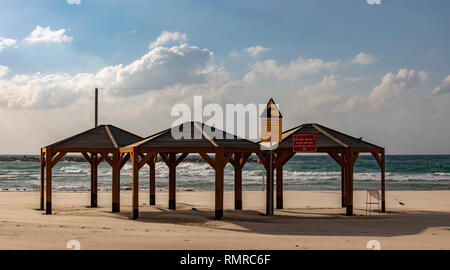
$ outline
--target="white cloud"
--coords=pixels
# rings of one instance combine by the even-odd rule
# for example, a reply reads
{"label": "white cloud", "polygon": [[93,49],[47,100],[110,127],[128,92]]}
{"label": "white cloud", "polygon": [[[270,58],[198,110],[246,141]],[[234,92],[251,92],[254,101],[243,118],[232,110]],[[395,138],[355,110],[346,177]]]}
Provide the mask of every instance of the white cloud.
{"label": "white cloud", "polygon": [[32,75],[17,75],[7,80],[0,79],[0,106],[18,109],[34,109],[68,107],[83,99],[95,87],[103,88],[106,96],[112,98],[129,97],[150,91],[154,91],[171,87],[178,87],[182,88],[179,92],[193,85],[204,85],[212,81],[217,82],[227,74],[213,66],[213,53],[206,49],[200,49],[199,47],[183,44],[172,48],[160,47],[153,49],[137,60],[128,65],[107,66],[96,73],[80,73],[75,75],[65,74],[53,74],[43,75],[39,73]]}
{"label": "white cloud", "polygon": [[8,38],[0,37],[0,52],[4,49],[15,45],[16,44],[16,40]]}
{"label": "white cloud", "polygon": [[261,77],[272,79],[281,80],[289,79],[290,80],[294,80],[303,75],[316,74],[323,70],[334,70],[339,66],[338,62],[326,62],[321,59],[308,59],[306,60],[300,57],[296,60],[289,63],[289,65],[277,65],[276,61],[272,59],[267,60],[263,62],[259,61],[253,64],[250,64],[251,71],[244,76],[243,80],[246,82],[252,82]]}
{"label": "white cloud", "polygon": [[351,63],[354,64],[367,65],[375,62],[379,60],[375,57],[375,56],[361,52],[356,57],[352,59]]}
{"label": "white cloud", "polygon": [[149,45],[149,49],[151,49],[162,46],[170,42],[187,42],[188,39],[186,34],[184,33],[163,31],[159,37]]}
{"label": "white cloud", "polygon": [[64,33],[66,33],[66,29],[55,30],[51,30],[50,26],[46,27],[36,26],[36,27],[33,31],[25,40],[26,41],[30,43],[37,43],[39,42],[52,43],[71,42],[73,39],[73,37],[68,36]]}
{"label": "white cloud", "polygon": [[264,48],[263,46],[259,45],[255,46],[254,46],[244,49],[250,56],[254,57],[263,52],[271,50],[271,48]]}
{"label": "white cloud", "polygon": [[414,70],[402,69],[396,74],[388,73],[384,76],[380,85],[374,87],[369,97],[371,103],[374,108],[381,108],[383,105],[392,103],[392,99],[408,91],[417,87],[423,83],[428,79],[428,74],[424,71],[415,72]]}
{"label": "white cloud", "polygon": [[303,95],[309,93],[315,93],[319,91],[323,91],[335,89],[342,86],[346,85],[346,84],[359,82],[367,78],[363,77],[340,77],[339,75],[331,74],[333,75],[325,76],[319,83],[306,86],[298,92],[299,95]]}
{"label": "white cloud", "polygon": [[0,65],[0,77],[2,77],[6,75],[6,74],[10,72],[10,69],[6,66],[4,66]]}
{"label": "white cloud", "polygon": [[239,57],[239,53],[233,50],[233,52],[232,50],[229,54],[230,57],[234,58],[238,58]]}
{"label": "white cloud", "polygon": [[375,4],[380,5],[381,4],[381,0],[366,0],[369,5],[374,5]]}
{"label": "white cloud", "polygon": [[70,5],[78,4],[77,5],[81,4],[81,0],[67,0],[67,3]]}
{"label": "white cloud", "polygon": [[450,93],[450,76],[449,74],[441,83],[441,84],[436,87],[433,92],[435,94],[439,94]]}

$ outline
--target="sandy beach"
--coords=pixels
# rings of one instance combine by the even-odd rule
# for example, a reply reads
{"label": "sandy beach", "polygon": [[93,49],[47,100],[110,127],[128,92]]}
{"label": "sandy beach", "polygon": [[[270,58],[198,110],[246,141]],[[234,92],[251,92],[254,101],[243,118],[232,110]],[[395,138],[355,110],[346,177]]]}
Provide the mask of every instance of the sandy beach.
{"label": "sandy beach", "polygon": [[177,192],[177,211],[167,210],[167,193],[157,193],[156,206],[148,206],[148,193],[140,192],[140,220],[130,220],[131,192],[121,192],[121,213],[110,213],[111,193],[99,193],[99,208],[88,208],[90,193],[75,193],[55,192],[53,197],[54,215],[48,216],[38,209],[39,196],[38,192],[0,192],[0,249],[65,249],[69,240],[79,240],[82,249],[366,249],[366,245],[369,240],[379,240],[382,249],[450,249],[450,191],[391,191],[387,193],[387,213],[380,215],[374,212],[371,216],[365,216],[365,191],[355,191],[355,217],[345,217],[343,209],[339,207],[340,193],[333,191],[285,191],[285,209],[276,211],[273,217],[264,216],[265,192],[243,192],[243,211],[233,211],[233,192],[225,192],[225,209],[224,220],[218,221],[213,219],[214,192],[210,191],[199,192]]}

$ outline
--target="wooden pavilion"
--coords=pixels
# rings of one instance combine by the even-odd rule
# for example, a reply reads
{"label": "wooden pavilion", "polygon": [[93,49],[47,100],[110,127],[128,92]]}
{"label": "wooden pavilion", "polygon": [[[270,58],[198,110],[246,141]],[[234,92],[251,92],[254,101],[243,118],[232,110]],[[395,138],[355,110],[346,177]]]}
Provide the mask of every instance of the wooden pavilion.
{"label": "wooden pavilion", "polygon": [[[120,149],[121,154],[129,154],[132,162],[133,171],[132,176],[132,198],[133,219],[137,219],[139,214],[139,171],[142,166],[148,163],[151,167],[150,180],[150,192],[151,204],[154,204],[155,190],[155,183],[154,164],[158,153],[169,169],[169,209],[176,209],[176,166],[190,153],[198,153],[215,171],[215,219],[221,219],[223,215],[224,171],[225,166],[229,162],[234,166],[235,172],[235,209],[239,210],[242,209],[242,169],[251,154],[259,152],[259,146],[258,144],[227,133],[223,131],[199,122],[187,122],[173,128],[165,130],[126,147]],[[188,136],[175,139],[172,134],[173,129],[175,131],[183,132]],[[211,153],[215,157],[210,157]]]}
{"label": "wooden pavilion", "polygon": [[136,135],[112,125],[101,125],[53,144],[47,146],[41,149],[41,170],[40,175],[41,179],[40,198],[40,209],[44,211],[44,190],[46,181],[46,214],[52,214],[52,169],[58,161],[68,153],[81,153],[91,165],[91,207],[97,207],[97,167],[102,161],[106,161],[112,168],[112,212],[120,212],[120,170],[129,159],[129,155],[119,153],[119,148],[133,143],[142,140],[142,137]]}
{"label": "wooden pavilion", "polygon": [[[353,215],[353,171],[354,165],[360,153],[370,153],[376,160],[381,170],[381,185],[382,207],[382,212],[385,212],[385,150],[381,147],[367,142],[360,138],[356,138],[315,123],[308,123],[296,127],[282,133],[282,140],[277,149],[274,151],[275,155],[273,168],[276,170],[276,195],[277,209],[283,209],[283,165],[295,154],[293,151],[293,134],[314,134],[316,138],[317,152],[329,154],[341,167],[341,181],[342,207],[346,207],[346,215]],[[267,160],[262,160],[265,167],[268,168]]]}

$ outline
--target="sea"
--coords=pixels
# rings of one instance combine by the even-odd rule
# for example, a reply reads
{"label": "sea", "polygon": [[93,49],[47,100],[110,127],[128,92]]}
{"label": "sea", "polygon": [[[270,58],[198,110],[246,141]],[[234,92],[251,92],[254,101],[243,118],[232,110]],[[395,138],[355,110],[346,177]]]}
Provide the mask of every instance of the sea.
{"label": "sea", "polygon": [[[386,190],[450,190],[450,155],[386,155]],[[340,190],[340,168],[335,161],[326,155],[295,155],[283,168],[284,190]],[[37,156],[26,156],[0,155],[0,191],[30,191],[39,190],[40,180],[40,164]],[[177,191],[214,190],[215,171],[198,157],[192,154],[187,159],[179,164],[177,168]],[[55,190],[76,192],[89,191],[90,187],[90,165],[86,162],[81,162],[77,160],[62,160],[56,164],[53,170],[53,186]],[[354,172],[354,189],[361,190],[372,188],[380,188],[380,167],[371,155],[360,155],[355,165]],[[263,177],[265,173],[256,156],[252,156],[243,171],[243,190],[262,190],[264,186]],[[111,183],[112,171],[110,165],[104,162],[99,165],[98,172],[98,185],[99,191],[111,191]],[[168,167],[162,162],[156,162],[156,186],[158,191],[168,190]],[[132,165],[128,162],[121,171],[121,190],[131,190]],[[226,190],[234,190],[234,168],[229,164],[225,167],[224,185]],[[146,164],[140,171],[139,185],[141,190],[149,190],[149,170]]]}

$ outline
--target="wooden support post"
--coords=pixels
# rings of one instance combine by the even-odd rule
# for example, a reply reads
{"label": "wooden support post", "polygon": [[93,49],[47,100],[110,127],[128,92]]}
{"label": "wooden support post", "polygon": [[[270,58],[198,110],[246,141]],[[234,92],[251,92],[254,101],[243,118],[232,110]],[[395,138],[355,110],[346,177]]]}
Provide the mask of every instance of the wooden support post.
{"label": "wooden support post", "polygon": [[133,148],[132,152],[130,153],[132,161],[132,207],[133,219],[137,219],[139,215],[139,154],[137,149]]}
{"label": "wooden support post", "polygon": [[120,166],[121,160],[119,151],[118,150],[113,153],[112,179],[112,212],[120,212]]}
{"label": "wooden support post", "polygon": [[215,157],[215,219],[220,220],[223,216],[223,205],[224,185],[224,172],[225,162],[224,151],[221,147],[216,150]]}
{"label": "wooden support post", "polygon": [[45,163],[46,169],[46,214],[51,216],[52,212],[52,156],[53,158],[52,149],[47,147],[46,152],[46,165]]}
{"label": "wooden support post", "polygon": [[91,156],[91,201],[91,207],[97,207],[97,164],[97,160],[98,156],[97,153],[92,153]]}
{"label": "wooden support post", "polygon": [[149,204],[151,205],[155,205],[156,198],[155,197],[156,190],[155,179],[155,175],[156,175],[155,171],[156,155],[150,160],[149,165]]}
{"label": "wooden support post", "polygon": [[169,165],[168,163],[169,171],[169,209],[174,210],[176,209],[176,153],[169,153]]}
{"label": "wooden support post", "polygon": [[[273,170],[274,170],[273,161],[270,157],[270,153],[268,153],[268,157],[266,159],[267,163],[266,172],[267,179],[266,183],[266,215],[273,215]],[[272,168],[270,165],[271,160],[272,162]]]}
{"label": "wooden support post", "polygon": [[283,209],[283,167],[282,165],[278,165],[276,169],[276,208],[279,209]]}
{"label": "wooden support post", "polygon": [[355,153],[352,148],[348,148],[346,152],[346,170],[345,174],[346,196],[345,200],[346,202],[346,215],[348,216],[352,216],[353,214],[353,171],[355,160],[356,162],[357,154],[355,157]]}
{"label": "wooden support post", "polygon": [[43,149],[41,149],[40,162],[40,210],[44,210],[45,209],[45,205],[44,201],[45,193],[44,189],[45,187],[45,154],[43,151]]}
{"label": "wooden support post", "polygon": [[242,167],[240,163],[241,158],[242,154],[240,153],[235,153],[233,162],[235,166],[234,167],[235,170],[234,175],[234,188],[235,188],[234,192],[235,198],[235,210],[242,210]]}
{"label": "wooden support post", "polygon": [[[346,189],[345,180],[345,170],[346,170],[345,166],[342,166],[341,164],[341,206],[344,207],[346,206],[345,201],[346,194],[345,189]],[[342,155],[345,157],[345,154]]]}
{"label": "wooden support post", "polygon": [[382,203],[382,207],[381,211],[384,213],[386,211],[385,206],[386,195],[385,192],[385,152],[384,147],[381,152],[381,187]]}

